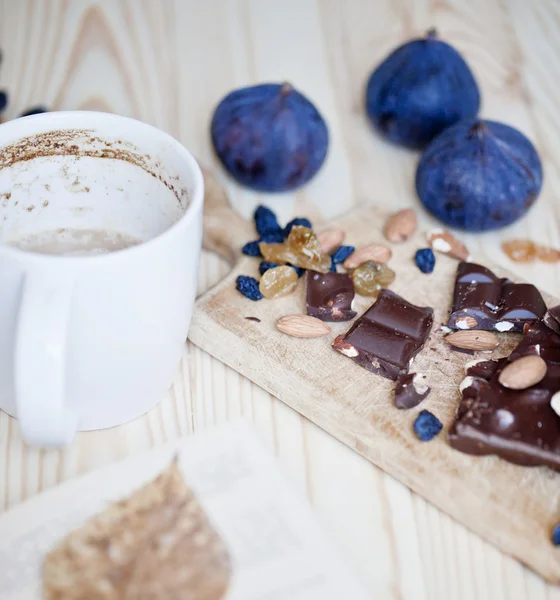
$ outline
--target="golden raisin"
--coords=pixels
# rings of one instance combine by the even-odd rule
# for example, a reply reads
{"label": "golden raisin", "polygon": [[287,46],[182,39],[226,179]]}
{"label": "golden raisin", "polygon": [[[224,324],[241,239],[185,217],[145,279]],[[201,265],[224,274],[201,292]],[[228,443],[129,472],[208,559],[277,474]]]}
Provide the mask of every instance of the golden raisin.
{"label": "golden raisin", "polygon": [[530,240],[517,239],[502,243],[502,249],[508,256],[512,260],[516,262],[533,262],[537,255],[537,248],[534,242]]}
{"label": "golden raisin", "polygon": [[290,266],[279,266],[267,270],[262,276],[259,283],[259,289],[263,296],[268,299],[276,298],[288,295],[294,292],[298,283],[298,277],[295,269]]}
{"label": "golden raisin", "polygon": [[537,246],[537,258],[544,262],[551,263],[555,263],[560,261],[560,251],[554,248],[546,246]]}
{"label": "golden raisin", "polygon": [[320,272],[325,273],[329,272],[331,264],[331,258],[326,254],[322,253],[319,241],[311,229],[301,226],[294,226],[283,244],[260,243],[259,248],[265,260],[272,262],[283,263],[288,263],[295,266]]}
{"label": "golden raisin", "polygon": [[356,292],[363,296],[367,296],[376,297],[383,288],[387,288],[395,279],[395,274],[387,265],[372,261],[368,261],[363,263],[353,270],[352,269],[351,275]]}
{"label": "golden raisin", "polygon": [[266,261],[278,263],[288,263],[295,258],[292,252],[286,246],[284,243],[272,243],[260,242],[259,247],[260,251]]}

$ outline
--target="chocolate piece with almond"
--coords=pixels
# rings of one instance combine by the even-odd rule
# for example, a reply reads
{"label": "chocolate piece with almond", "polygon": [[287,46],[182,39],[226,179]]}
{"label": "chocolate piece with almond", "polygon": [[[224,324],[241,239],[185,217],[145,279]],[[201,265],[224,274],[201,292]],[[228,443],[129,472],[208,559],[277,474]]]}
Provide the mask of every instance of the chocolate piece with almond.
{"label": "chocolate piece with almond", "polygon": [[546,313],[543,319],[544,324],[555,332],[560,334],[560,305],[550,308]]}
{"label": "chocolate piece with almond", "polygon": [[306,296],[307,314],[325,321],[345,321],[353,319],[357,314],[351,307],[355,296],[354,286],[350,274],[331,272],[324,274],[309,270],[306,275]]}
{"label": "chocolate piece with almond", "polygon": [[509,357],[494,361],[477,361],[468,365],[465,378],[460,386],[462,397],[456,420],[449,433],[449,440],[452,447],[467,454],[480,455],[494,454],[512,463],[527,466],[547,466],[560,471],[560,418],[555,411],[553,400],[560,389],[560,335],[540,322],[529,327],[522,340]]}
{"label": "chocolate piece with almond", "polygon": [[485,267],[474,263],[462,262],[458,266],[451,312],[448,324],[452,329],[497,331],[501,332],[522,332],[525,324],[531,324],[544,317],[546,310],[546,305],[538,289],[534,285],[523,283],[515,283],[505,278],[499,278],[491,271]]}
{"label": "chocolate piece with almond", "polygon": [[428,386],[426,376],[418,373],[400,374],[396,381],[395,390],[395,407],[402,409],[409,409],[414,407],[421,403],[428,395],[430,391],[430,387]]}
{"label": "chocolate piece with almond", "polygon": [[372,372],[393,380],[408,372],[414,358],[423,347],[429,335],[433,322],[433,309],[429,307],[417,307],[390,290],[385,289],[380,292],[376,302],[359,318],[345,335],[338,336],[333,343],[333,348],[353,360],[358,364]]}

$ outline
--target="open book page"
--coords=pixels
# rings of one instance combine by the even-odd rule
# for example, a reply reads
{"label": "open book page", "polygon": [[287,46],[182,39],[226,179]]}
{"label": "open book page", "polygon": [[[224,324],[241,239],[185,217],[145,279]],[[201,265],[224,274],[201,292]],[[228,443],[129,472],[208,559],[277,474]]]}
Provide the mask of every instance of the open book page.
{"label": "open book page", "polygon": [[309,506],[285,481],[268,450],[263,447],[247,423],[240,421],[216,428],[133,457],[65,483],[22,504],[0,517],[0,600],[40,600],[42,587],[41,572],[44,558],[62,538],[92,517],[104,511],[111,502],[125,498],[167,469],[177,455],[180,472],[229,552],[232,568],[228,589],[223,598],[229,600],[362,600],[367,597],[319,526]]}

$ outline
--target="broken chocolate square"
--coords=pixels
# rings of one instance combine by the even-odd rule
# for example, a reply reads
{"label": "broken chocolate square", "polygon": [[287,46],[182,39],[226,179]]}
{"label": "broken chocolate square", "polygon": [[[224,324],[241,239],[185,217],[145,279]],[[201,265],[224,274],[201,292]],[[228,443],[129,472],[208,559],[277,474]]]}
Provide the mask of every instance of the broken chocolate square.
{"label": "broken chocolate square", "polygon": [[555,332],[560,334],[560,305],[550,308],[546,313],[543,319],[544,324]]}
{"label": "broken chocolate square", "polygon": [[307,314],[325,321],[345,321],[353,319],[357,313],[352,310],[352,304],[355,294],[354,287],[351,278],[348,274],[332,272],[323,274],[313,271],[308,271],[306,277],[306,292]]}
{"label": "broken chocolate square", "polygon": [[395,390],[395,407],[402,409],[409,409],[415,407],[426,398],[430,391],[430,387],[427,385],[426,376],[418,373],[400,374],[396,381]]}
{"label": "broken chocolate square", "polygon": [[500,279],[489,269],[475,263],[461,262],[458,267],[449,327],[456,329],[474,329],[518,332],[522,332],[525,323],[531,324],[543,318],[546,311],[546,305],[538,289],[530,284],[516,283],[504,278]]}
{"label": "broken chocolate square", "polygon": [[338,336],[333,343],[333,348],[372,372],[393,380],[403,373],[407,373],[415,356],[422,348],[427,339],[433,323],[433,309],[428,307],[417,307],[390,290],[384,289],[380,293],[376,302],[359,318],[345,335]]}
{"label": "broken chocolate square", "polygon": [[[476,362],[468,366],[465,378],[460,386],[462,397],[456,420],[449,433],[449,440],[452,447],[467,454],[480,455],[494,454],[512,463],[527,466],[537,466],[544,465],[560,471],[560,418],[551,406],[551,399],[560,388],[560,335],[540,322],[529,327],[521,342],[508,357],[495,361]],[[537,354],[547,363],[546,376],[538,383],[525,389],[509,389],[500,384],[499,377],[504,368],[519,357]]]}

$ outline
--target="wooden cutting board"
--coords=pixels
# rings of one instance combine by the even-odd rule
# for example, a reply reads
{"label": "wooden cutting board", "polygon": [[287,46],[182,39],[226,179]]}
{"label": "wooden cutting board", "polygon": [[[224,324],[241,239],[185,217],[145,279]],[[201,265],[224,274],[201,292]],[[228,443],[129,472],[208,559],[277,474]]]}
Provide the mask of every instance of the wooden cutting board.
{"label": "wooden cutting board", "polygon": [[[403,245],[394,245],[390,265],[398,275],[391,289],[417,305],[434,307],[434,325],[430,339],[415,361],[414,370],[426,374],[432,391],[419,407],[404,412],[393,406],[393,383],[369,372],[331,349],[332,339],[349,328],[350,323],[332,324],[332,334],[323,338],[304,340],[284,336],[275,329],[275,321],[285,314],[305,313],[303,279],[294,294],[285,298],[252,302],[235,291],[235,279],[240,274],[258,276],[258,259],[241,255],[240,249],[244,243],[256,237],[254,225],[233,212],[223,191],[215,180],[207,174],[204,247],[217,252],[234,265],[230,274],[215,287],[198,299],[189,335],[191,341],[263,388],[499,548],[529,566],[550,582],[560,583],[560,548],[555,548],[550,541],[551,530],[560,520],[560,475],[546,468],[526,468],[512,465],[495,457],[470,457],[452,449],[447,442],[446,436],[460,398],[458,385],[464,375],[464,363],[474,357],[450,351],[438,327],[447,320],[457,261],[438,254],[435,272],[427,276],[419,272],[412,259],[415,250],[426,245],[422,232]],[[378,207],[365,207],[351,211],[330,226],[346,231],[346,242],[355,245],[383,240],[381,228],[386,216]],[[444,432],[428,444],[418,441],[412,430],[413,418],[423,408],[433,412],[444,424]],[[491,354],[479,355],[494,358],[507,355],[520,339],[517,335],[502,334],[500,347]],[[520,279],[483,257],[474,258],[502,276]],[[359,298],[359,315],[371,304],[371,300]],[[559,304],[560,300],[544,295],[548,305]],[[258,317],[259,323],[245,317]]]}

